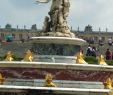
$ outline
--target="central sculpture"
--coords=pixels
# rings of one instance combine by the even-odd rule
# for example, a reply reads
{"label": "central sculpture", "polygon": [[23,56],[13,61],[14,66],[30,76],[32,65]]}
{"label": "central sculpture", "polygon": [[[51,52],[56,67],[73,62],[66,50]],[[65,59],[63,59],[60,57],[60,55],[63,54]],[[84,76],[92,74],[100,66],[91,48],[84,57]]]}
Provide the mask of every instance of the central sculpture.
{"label": "central sculpture", "polygon": [[[70,3],[69,0],[52,0],[52,4],[50,10],[48,14],[49,14],[49,18],[48,16],[45,17],[43,29],[44,33],[45,34],[49,36],[49,35],[52,36],[56,36],[60,37],[58,36],[65,37],[74,37],[76,36],[72,33],[71,32],[68,25],[67,24],[67,18],[69,14]],[[43,1],[46,3],[50,1],[51,0],[44,0],[46,1],[42,0],[38,0],[36,1],[41,3]]]}

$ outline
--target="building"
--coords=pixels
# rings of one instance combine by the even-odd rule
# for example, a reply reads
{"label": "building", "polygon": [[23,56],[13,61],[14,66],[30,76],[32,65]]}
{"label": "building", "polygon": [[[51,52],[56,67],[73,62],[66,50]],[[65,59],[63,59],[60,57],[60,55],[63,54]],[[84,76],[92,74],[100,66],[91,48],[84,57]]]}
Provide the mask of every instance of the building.
{"label": "building", "polygon": [[[7,29],[7,27],[3,28],[0,28],[0,41],[7,41],[7,39],[9,36],[13,38],[11,39],[14,41],[19,41],[23,40],[26,41],[30,39],[28,38],[35,36],[39,36],[41,31],[41,30],[36,29],[36,26],[34,25],[32,25],[31,29],[21,29],[8,27]],[[108,42],[110,39],[113,40],[113,32],[99,31],[101,30],[97,31],[93,31],[92,28],[92,26],[89,25],[85,27],[84,31],[80,31],[80,30],[73,31],[73,34],[74,32],[76,36],[85,40],[92,43],[98,43],[100,39],[103,43],[108,43]]]}

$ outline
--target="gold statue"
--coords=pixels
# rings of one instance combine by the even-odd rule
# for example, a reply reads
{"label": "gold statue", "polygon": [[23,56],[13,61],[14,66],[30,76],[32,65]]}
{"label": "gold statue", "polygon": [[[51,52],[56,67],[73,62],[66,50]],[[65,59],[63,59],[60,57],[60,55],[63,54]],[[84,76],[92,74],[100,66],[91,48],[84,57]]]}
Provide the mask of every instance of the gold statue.
{"label": "gold statue", "polygon": [[47,74],[45,77],[45,81],[46,81],[44,86],[47,87],[56,87],[56,85],[52,82],[53,80],[53,78],[51,74]]}
{"label": "gold statue", "polygon": [[12,58],[13,55],[11,51],[8,51],[6,55],[5,61],[13,61],[13,56]]}
{"label": "gold statue", "polygon": [[98,58],[98,63],[101,65],[107,65],[107,64],[104,59],[104,56],[102,55],[101,54]]}
{"label": "gold statue", "polygon": [[112,81],[111,78],[107,78],[107,79],[104,83],[104,88],[107,89],[113,89],[112,85]]}
{"label": "gold statue", "polygon": [[76,60],[76,63],[81,64],[86,64],[88,63],[84,60],[84,56],[81,50],[79,53],[78,51],[76,58],[77,56]]}
{"label": "gold statue", "polygon": [[0,84],[2,85],[3,84],[5,79],[3,77],[1,73],[0,74]]}
{"label": "gold statue", "polygon": [[32,62],[33,60],[33,55],[31,51],[29,49],[26,53],[25,57],[24,57],[23,61]]}

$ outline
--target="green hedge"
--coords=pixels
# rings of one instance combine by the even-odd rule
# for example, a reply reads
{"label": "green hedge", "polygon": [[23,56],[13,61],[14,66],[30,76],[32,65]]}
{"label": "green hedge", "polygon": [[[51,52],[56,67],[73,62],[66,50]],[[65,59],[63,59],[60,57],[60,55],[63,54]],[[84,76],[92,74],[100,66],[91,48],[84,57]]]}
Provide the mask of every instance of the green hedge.
{"label": "green hedge", "polygon": [[[98,64],[98,60],[94,57],[90,56],[86,56],[85,59],[85,61],[89,64]],[[109,65],[113,65],[113,60],[106,60],[106,63]]]}
{"label": "green hedge", "polygon": [[[86,55],[85,60],[88,64],[98,64],[98,60],[94,57],[90,56],[87,56]],[[20,61],[24,58],[17,56],[13,56],[15,62],[16,61]],[[113,65],[113,60],[108,60],[105,62],[109,65]],[[5,59],[6,56],[0,56],[0,61],[6,60]]]}
{"label": "green hedge", "polygon": [[98,60],[94,57],[90,56],[86,56],[85,59],[85,61],[89,64],[98,64]]}
{"label": "green hedge", "polygon": [[105,62],[109,65],[113,65],[113,60],[108,60]]}

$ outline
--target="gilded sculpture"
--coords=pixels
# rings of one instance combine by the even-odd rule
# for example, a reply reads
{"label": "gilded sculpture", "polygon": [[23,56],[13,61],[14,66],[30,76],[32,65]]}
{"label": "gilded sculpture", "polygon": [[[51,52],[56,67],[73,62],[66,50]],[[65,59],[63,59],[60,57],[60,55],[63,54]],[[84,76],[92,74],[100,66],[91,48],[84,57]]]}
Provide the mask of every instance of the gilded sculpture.
{"label": "gilded sculpture", "polygon": [[51,74],[47,74],[45,77],[45,85],[43,86],[48,87],[56,87],[56,86],[53,82],[53,78]]}
{"label": "gilded sculpture", "polygon": [[107,63],[106,63],[103,55],[100,55],[98,58],[98,63],[101,65],[107,65]]}
{"label": "gilded sculpture", "polygon": [[6,55],[5,61],[13,61],[13,55],[11,51],[8,51]]}
{"label": "gilded sculpture", "polygon": [[77,53],[76,58],[76,63],[79,64],[86,64],[88,63],[84,60],[84,56],[82,52],[83,51],[81,51]]}
{"label": "gilded sculpture", "polygon": [[33,60],[33,55],[31,51],[29,50],[28,49],[23,60],[22,61],[32,62]]}
{"label": "gilded sculpture", "polygon": [[5,79],[4,78],[2,74],[0,72],[0,85],[3,85]]}
{"label": "gilded sculpture", "polygon": [[113,85],[111,78],[107,78],[107,79],[104,83],[104,88],[107,89],[113,89],[112,85]]}

